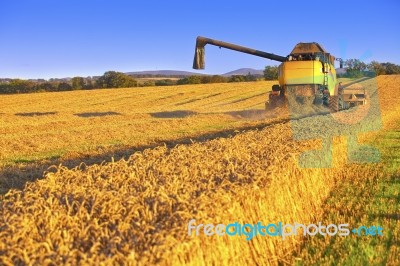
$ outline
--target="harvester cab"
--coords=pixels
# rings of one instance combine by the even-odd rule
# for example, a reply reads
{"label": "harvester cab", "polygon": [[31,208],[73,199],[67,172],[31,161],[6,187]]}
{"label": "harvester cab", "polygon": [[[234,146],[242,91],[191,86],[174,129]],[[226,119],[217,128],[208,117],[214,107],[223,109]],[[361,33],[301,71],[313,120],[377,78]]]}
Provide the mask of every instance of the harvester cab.
{"label": "harvester cab", "polygon": [[209,44],[261,57],[280,62],[278,69],[278,78],[279,84],[273,85],[266,104],[266,108],[269,109],[284,105],[287,101],[303,105],[309,105],[314,104],[327,106],[333,111],[341,110],[343,105],[335,70],[334,64],[335,60],[340,61],[342,67],[342,59],[337,59],[329,53],[319,44],[315,42],[309,43],[298,43],[288,56],[282,56],[250,48],[199,36],[196,41],[195,55],[193,65],[193,69],[204,69],[205,65],[205,45]]}

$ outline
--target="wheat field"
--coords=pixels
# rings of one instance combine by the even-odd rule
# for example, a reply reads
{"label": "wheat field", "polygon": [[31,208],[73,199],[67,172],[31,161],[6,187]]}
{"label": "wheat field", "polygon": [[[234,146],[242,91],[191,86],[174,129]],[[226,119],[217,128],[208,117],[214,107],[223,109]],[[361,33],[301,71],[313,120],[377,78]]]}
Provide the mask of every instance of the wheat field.
{"label": "wheat field", "polygon": [[127,158],[136,151],[166,143],[172,146],[176,143],[190,143],[190,139],[197,140],[208,139],[214,136],[232,134],[237,129],[254,127],[266,121],[257,120],[264,115],[262,111],[269,90],[273,82],[251,82],[253,83],[219,84],[185,86],[115,89],[17,95],[1,95],[0,116],[0,169],[0,193],[12,188],[21,189],[26,181],[32,181],[40,177],[49,166],[61,164],[71,167],[77,166],[82,162],[88,164],[99,163],[112,159]]}
{"label": "wheat field", "polygon": [[[241,237],[208,237],[202,234],[197,237],[187,235],[187,222],[193,218],[202,223],[215,223],[272,221],[313,223],[327,217],[326,202],[344,182],[360,183],[377,181],[400,176],[398,168],[389,161],[367,164],[348,164],[347,159],[347,139],[340,135],[333,138],[332,168],[300,168],[297,161],[301,152],[319,148],[322,144],[320,139],[294,140],[293,125],[327,134],[332,130],[326,116],[322,115],[288,122],[288,111],[265,114],[262,110],[270,82],[206,85],[165,88],[148,88],[137,91],[131,89],[25,95],[1,96],[3,104],[0,111],[2,137],[0,157],[5,178],[16,172],[19,178],[39,179],[22,175],[25,166],[38,164],[39,169],[55,158],[61,162],[70,159],[83,162],[72,167],[54,165],[38,180],[26,184],[23,188],[7,190],[13,185],[2,179],[6,193],[0,198],[0,262],[5,265],[46,265],[75,264],[107,265],[116,264],[139,265],[224,265],[231,264],[274,265],[324,262],[331,265],[334,258],[324,257],[323,251],[313,255],[306,243],[312,245],[314,240],[296,236],[283,241],[279,238],[257,237],[248,242]],[[379,76],[377,80],[382,130],[359,135],[359,142],[372,143],[389,130],[399,130],[400,97],[397,93],[400,86],[400,76]],[[138,151],[119,160],[95,164],[83,158],[104,154],[108,156],[116,152],[118,147],[136,148],[169,140],[177,146],[162,145]],[[369,256],[368,263],[399,264],[399,245],[393,244],[385,251],[385,256]],[[400,228],[397,220],[387,216],[380,221],[394,230],[390,243],[398,243]],[[356,200],[346,216],[350,223],[358,223],[355,217],[363,210]],[[207,132],[217,132],[208,140],[197,141],[193,139]],[[237,129],[231,137],[219,134],[226,129]],[[193,138],[190,144],[172,141],[184,137]],[[383,158],[393,150],[391,146],[382,151]],[[330,246],[328,239],[323,241],[318,246]],[[329,161],[330,157],[320,157],[321,161]],[[296,134],[310,134],[305,131]]]}
{"label": "wheat field", "polygon": [[5,148],[0,151],[0,162],[3,163],[44,159],[50,156],[65,156],[65,153],[92,151],[97,146],[104,148],[117,144],[122,145],[141,145],[150,144],[159,140],[165,140],[188,136],[193,132],[208,132],[214,128],[219,129],[233,122],[242,115],[250,117],[250,113],[235,113],[235,111],[262,109],[267,98],[267,93],[273,82],[253,82],[246,84],[225,84],[119,89],[112,89],[17,95],[1,95],[0,117],[1,133],[8,136],[1,139],[1,146]]}

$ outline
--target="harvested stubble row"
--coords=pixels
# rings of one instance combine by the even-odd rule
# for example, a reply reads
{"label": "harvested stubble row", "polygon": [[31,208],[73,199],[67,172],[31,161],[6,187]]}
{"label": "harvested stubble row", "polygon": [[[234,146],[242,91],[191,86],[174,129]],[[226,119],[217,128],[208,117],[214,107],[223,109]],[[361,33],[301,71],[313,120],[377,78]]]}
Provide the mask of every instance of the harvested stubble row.
{"label": "harvested stubble row", "polygon": [[[341,178],[338,168],[301,170],[296,165],[296,156],[300,151],[318,147],[318,141],[297,142],[292,140],[290,125],[286,123],[256,131],[249,131],[227,139],[222,138],[203,143],[178,146],[172,149],[161,147],[134,154],[129,159],[101,165],[85,166],[70,170],[60,166],[55,173],[48,173],[45,179],[28,185],[23,191],[11,191],[4,198],[0,205],[1,218],[0,257],[3,264],[90,263],[129,262],[143,264],[162,262],[168,264],[184,263],[245,262],[268,261],[273,264],[280,260],[297,245],[299,239],[293,238],[283,241],[276,238],[255,238],[249,242],[242,238],[187,236],[187,222],[194,217],[199,223],[227,223],[235,221],[253,223],[260,221],[295,221],[312,222],[321,215],[321,203],[337,180]],[[335,166],[344,163],[335,159]],[[337,149],[334,154],[344,152]]]}

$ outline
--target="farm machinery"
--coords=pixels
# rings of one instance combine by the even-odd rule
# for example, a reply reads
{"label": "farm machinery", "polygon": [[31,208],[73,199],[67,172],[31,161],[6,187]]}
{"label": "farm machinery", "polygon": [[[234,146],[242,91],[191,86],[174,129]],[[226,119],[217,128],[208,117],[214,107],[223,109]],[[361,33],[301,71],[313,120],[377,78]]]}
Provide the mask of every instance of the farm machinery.
{"label": "farm machinery", "polygon": [[199,36],[196,41],[195,55],[193,65],[194,69],[205,69],[205,45],[209,44],[261,57],[280,62],[278,69],[278,78],[279,84],[273,85],[266,104],[266,109],[272,109],[283,105],[288,101],[289,105],[296,104],[301,106],[318,105],[322,105],[328,107],[333,112],[344,109],[346,105],[342,96],[342,89],[337,80],[334,64],[335,60],[340,62],[341,69],[344,62],[339,58],[336,59],[319,44],[315,42],[309,43],[298,43],[288,56],[282,56],[229,43]]}

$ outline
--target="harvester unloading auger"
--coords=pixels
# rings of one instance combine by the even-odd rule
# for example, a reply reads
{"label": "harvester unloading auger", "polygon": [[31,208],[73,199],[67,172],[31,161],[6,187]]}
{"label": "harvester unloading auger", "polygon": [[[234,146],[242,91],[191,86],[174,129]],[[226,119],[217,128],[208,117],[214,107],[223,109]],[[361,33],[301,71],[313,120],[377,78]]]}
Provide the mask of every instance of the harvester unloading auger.
{"label": "harvester unloading auger", "polygon": [[[195,55],[193,65],[193,69],[204,69],[205,65],[205,45],[209,44],[269,59],[276,61],[281,62],[278,68],[278,76],[279,84],[273,85],[272,90],[269,95],[269,99],[266,103],[266,108],[269,109],[283,105],[288,99],[302,105],[310,105],[314,104],[327,106],[331,111],[335,112],[343,109],[343,100],[341,96],[341,90],[337,81],[336,73],[334,65],[335,57],[329,54],[322,46],[315,42],[309,43],[298,43],[288,56],[281,56],[221,41],[197,36]],[[340,66],[342,69],[342,59],[335,59],[340,62]]]}

